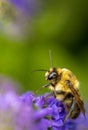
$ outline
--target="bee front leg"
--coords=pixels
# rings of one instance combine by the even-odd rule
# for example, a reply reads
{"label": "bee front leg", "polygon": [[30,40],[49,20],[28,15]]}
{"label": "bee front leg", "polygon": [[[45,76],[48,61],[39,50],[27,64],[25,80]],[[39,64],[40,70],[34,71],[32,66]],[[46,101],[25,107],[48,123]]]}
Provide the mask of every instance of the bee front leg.
{"label": "bee front leg", "polygon": [[50,85],[52,84],[49,83],[45,85],[38,88],[35,92],[36,95],[41,89],[51,86]]}

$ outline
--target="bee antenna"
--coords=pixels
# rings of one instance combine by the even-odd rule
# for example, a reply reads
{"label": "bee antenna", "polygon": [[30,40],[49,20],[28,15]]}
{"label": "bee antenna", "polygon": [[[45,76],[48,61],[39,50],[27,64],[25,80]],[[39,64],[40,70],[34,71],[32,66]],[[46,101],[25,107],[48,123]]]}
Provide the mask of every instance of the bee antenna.
{"label": "bee antenna", "polygon": [[53,67],[52,55],[52,51],[50,50],[49,49],[49,53],[50,61],[50,67]]}
{"label": "bee antenna", "polygon": [[37,70],[33,70],[32,72],[44,71],[48,71],[49,70],[39,69]]}

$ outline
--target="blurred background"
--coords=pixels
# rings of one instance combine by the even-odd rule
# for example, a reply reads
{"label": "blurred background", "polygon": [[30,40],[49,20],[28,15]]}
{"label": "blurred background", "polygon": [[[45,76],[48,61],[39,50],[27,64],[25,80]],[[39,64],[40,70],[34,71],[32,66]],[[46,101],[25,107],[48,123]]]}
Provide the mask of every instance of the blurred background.
{"label": "blurred background", "polygon": [[[20,92],[24,92],[29,90],[34,91],[43,85],[47,83],[45,80],[45,72],[38,72],[32,73],[33,70],[40,69],[50,69],[50,64],[49,51],[51,48],[52,52],[53,66],[57,67],[66,68],[70,69],[78,78],[80,82],[80,91],[82,96],[86,101],[88,98],[88,75],[87,77],[88,71],[88,0],[76,0],[72,1],[68,0],[69,1],[61,0],[63,1],[57,0],[53,1],[53,0],[16,0],[0,0],[0,74],[8,78],[11,78],[14,82],[18,82],[20,85]],[[49,90],[45,89],[41,93]]]}

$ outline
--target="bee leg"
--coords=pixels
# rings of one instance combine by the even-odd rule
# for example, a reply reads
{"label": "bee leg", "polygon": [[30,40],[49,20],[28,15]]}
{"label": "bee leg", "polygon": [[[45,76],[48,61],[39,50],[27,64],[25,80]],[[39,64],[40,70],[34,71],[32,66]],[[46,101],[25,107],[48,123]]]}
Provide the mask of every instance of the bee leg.
{"label": "bee leg", "polygon": [[42,86],[35,91],[35,95],[36,94],[42,89],[50,86],[50,83],[49,83],[45,85],[43,86]]}
{"label": "bee leg", "polygon": [[67,118],[74,119],[78,117],[80,113],[80,109],[74,97],[73,100],[73,101],[69,111],[66,116],[64,120],[65,120],[69,119]]}
{"label": "bee leg", "polygon": [[74,100],[69,111],[65,117],[64,120],[65,122],[69,117],[70,119],[70,116],[74,108],[75,104]]}
{"label": "bee leg", "polygon": [[45,99],[47,99],[55,94],[52,92],[51,92],[49,93],[45,96]]}

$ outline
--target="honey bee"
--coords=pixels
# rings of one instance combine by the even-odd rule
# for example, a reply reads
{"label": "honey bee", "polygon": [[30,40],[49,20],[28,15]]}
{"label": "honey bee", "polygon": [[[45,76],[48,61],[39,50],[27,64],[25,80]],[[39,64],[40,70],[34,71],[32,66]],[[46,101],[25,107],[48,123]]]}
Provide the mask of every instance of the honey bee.
{"label": "honey bee", "polygon": [[78,117],[80,114],[81,111],[85,117],[85,111],[84,104],[79,92],[79,82],[74,74],[69,70],[65,68],[50,68],[50,70],[45,73],[45,77],[47,81],[48,80],[50,81],[49,84],[48,84],[42,87],[49,87],[50,90],[52,90],[54,95],[57,100],[62,101],[62,102],[65,106],[67,115],[66,115],[65,119],[70,118],[70,119],[74,119]]}
{"label": "honey bee", "polygon": [[[49,81],[49,83],[45,85],[40,88],[39,89],[47,87],[53,92],[53,94],[57,100],[61,101],[64,104],[66,111],[67,114],[66,115],[65,120],[69,118],[69,119],[73,119],[77,118],[80,115],[81,111],[85,118],[85,111],[84,104],[79,92],[79,82],[75,75],[69,70],[65,68],[56,68],[52,67],[49,69],[51,70],[37,70],[40,71],[46,71],[45,75],[45,79]],[[50,56],[50,60],[53,60],[51,58],[51,54]],[[52,61],[51,62],[51,67],[52,66]]]}

